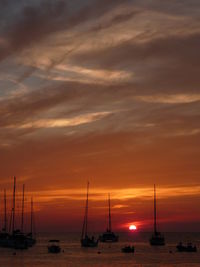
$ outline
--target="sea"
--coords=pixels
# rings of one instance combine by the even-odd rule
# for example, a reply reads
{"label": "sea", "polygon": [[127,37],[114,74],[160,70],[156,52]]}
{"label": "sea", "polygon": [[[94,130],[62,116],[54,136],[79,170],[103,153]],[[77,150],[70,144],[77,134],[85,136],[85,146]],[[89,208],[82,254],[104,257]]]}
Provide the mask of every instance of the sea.
{"label": "sea", "polygon": [[[74,267],[78,266],[97,267],[119,267],[125,266],[146,267],[180,267],[194,267],[200,266],[200,233],[165,233],[166,246],[160,247],[154,247],[150,246],[148,240],[152,233],[133,232],[135,233],[119,233],[120,242],[111,244],[104,243],[100,243],[97,248],[81,248],[80,243],[80,233],[54,233],[56,234],[42,233],[37,235],[37,244],[33,247],[26,250],[15,250],[4,248],[0,248],[0,267]],[[177,252],[176,250],[176,246],[179,241],[186,242],[184,243],[191,242],[196,245],[198,250],[197,253]],[[47,248],[49,239],[59,239],[62,250],[61,254],[49,254]],[[121,252],[121,248],[129,244],[135,246],[135,254],[125,254]]]}

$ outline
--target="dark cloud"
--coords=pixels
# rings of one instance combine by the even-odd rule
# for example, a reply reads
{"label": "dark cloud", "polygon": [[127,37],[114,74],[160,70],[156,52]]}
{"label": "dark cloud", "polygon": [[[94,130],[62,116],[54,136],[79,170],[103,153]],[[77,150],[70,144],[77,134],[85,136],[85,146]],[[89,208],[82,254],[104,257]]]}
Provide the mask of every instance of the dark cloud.
{"label": "dark cloud", "polygon": [[183,36],[178,35],[176,36],[168,36],[165,38],[159,38],[143,43],[136,43],[134,39],[124,42],[112,47],[94,51],[90,51],[86,53],[80,53],[72,56],[72,62],[81,64],[84,67],[100,69],[126,69],[134,72],[135,76],[139,82],[136,82],[135,86],[143,87],[140,90],[147,88],[151,90],[153,86],[155,91],[158,89],[163,90],[181,91],[185,89],[189,89],[194,91],[198,90],[196,84],[200,83],[198,72],[200,65],[200,53],[198,48],[200,45],[200,33]]}
{"label": "dark cloud", "polygon": [[[1,118],[0,125],[3,126],[22,123],[24,121],[31,119],[32,116],[37,115],[61,104],[66,103],[66,113],[70,111],[71,107],[70,105],[73,101],[77,101],[79,104],[77,108],[75,108],[74,112],[75,113],[82,111],[87,108],[87,105],[91,105],[92,108],[98,103],[100,106],[102,100],[107,98],[107,102],[112,96],[112,92],[116,92],[117,95],[121,96],[120,86],[117,88],[113,86],[96,85],[92,83],[88,84],[76,82],[63,82],[53,86],[49,86],[44,88],[27,93],[21,96],[10,98],[6,100],[1,101],[0,110],[0,116]],[[122,94],[130,94],[130,92],[125,92]],[[100,93],[101,97],[97,98]]]}
{"label": "dark cloud", "polygon": [[[14,18],[8,21],[4,18],[3,33],[2,37],[5,39],[6,45],[0,45],[0,61],[4,59],[13,53],[18,52],[30,46],[35,45],[47,36],[58,31],[64,30],[68,30],[80,24],[97,18],[107,12],[112,8],[123,3],[125,1],[116,0],[118,1],[103,1],[97,0],[88,5],[83,6],[77,13],[71,14],[68,9],[68,1],[61,0],[55,1],[48,1],[44,0],[34,5],[33,3],[25,4],[21,5],[20,12],[14,14]],[[7,5],[11,10],[18,7],[15,3],[12,9],[12,7],[12,5]]]}
{"label": "dark cloud", "polygon": [[129,20],[130,19],[135,15],[139,13],[139,11],[133,11],[125,14],[121,14],[117,15],[112,18],[111,19],[111,20],[106,23],[103,23],[99,25],[92,28],[91,30],[95,32],[96,31],[97,31],[101,30],[106,29],[113,26],[114,25],[116,25]]}
{"label": "dark cloud", "polygon": [[7,24],[4,28],[4,34],[3,36],[8,44],[2,48],[0,46],[0,60],[4,59],[11,54],[15,52],[19,52],[23,49],[38,42],[47,35],[60,29],[63,24],[63,16],[66,15],[67,10],[66,1],[44,1],[39,4],[39,6],[28,5],[22,6],[21,10],[11,22],[7,20]]}

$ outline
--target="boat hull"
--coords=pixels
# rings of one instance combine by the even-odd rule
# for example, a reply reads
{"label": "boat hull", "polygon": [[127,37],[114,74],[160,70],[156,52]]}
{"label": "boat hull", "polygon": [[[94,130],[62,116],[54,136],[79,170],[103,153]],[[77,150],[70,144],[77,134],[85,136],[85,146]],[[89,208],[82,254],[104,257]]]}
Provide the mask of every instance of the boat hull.
{"label": "boat hull", "polygon": [[130,247],[132,246],[127,246],[123,248],[122,247],[122,252],[125,253],[134,253],[135,251],[135,250],[134,246]]}
{"label": "boat hull", "polygon": [[0,237],[0,247],[12,248],[17,249],[27,249],[28,247],[28,242],[25,236],[21,234],[22,235],[8,235],[3,238],[4,237]]}
{"label": "boat hull", "polygon": [[177,245],[176,247],[178,252],[197,252],[197,250],[196,246],[192,246],[188,245],[190,246]]}
{"label": "boat hull", "polygon": [[106,232],[104,233],[100,236],[99,237],[100,242],[109,243],[114,243],[119,241],[119,237],[112,232]]}
{"label": "boat hull", "polygon": [[154,235],[151,237],[149,241],[150,241],[150,245],[153,246],[164,246],[165,245],[165,241],[164,237],[159,234],[160,235],[155,234],[157,235]]}
{"label": "boat hull", "polygon": [[81,239],[81,246],[84,247],[90,247],[91,248],[99,246],[98,245],[98,240],[96,241],[91,239],[85,238],[83,239]]}
{"label": "boat hull", "polygon": [[48,246],[48,252],[50,253],[57,254],[61,252],[61,248],[59,246],[53,245],[52,246]]}

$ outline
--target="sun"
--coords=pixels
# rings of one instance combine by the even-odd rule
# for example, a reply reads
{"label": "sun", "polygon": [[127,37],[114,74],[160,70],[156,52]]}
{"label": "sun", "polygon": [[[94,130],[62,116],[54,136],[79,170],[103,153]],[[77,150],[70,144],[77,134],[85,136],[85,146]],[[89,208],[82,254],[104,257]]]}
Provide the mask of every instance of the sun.
{"label": "sun", "polygon": [[137,230],[137,229],[136,225],[131,224],[129,227],[130,232],[131,231],[133,231]]}

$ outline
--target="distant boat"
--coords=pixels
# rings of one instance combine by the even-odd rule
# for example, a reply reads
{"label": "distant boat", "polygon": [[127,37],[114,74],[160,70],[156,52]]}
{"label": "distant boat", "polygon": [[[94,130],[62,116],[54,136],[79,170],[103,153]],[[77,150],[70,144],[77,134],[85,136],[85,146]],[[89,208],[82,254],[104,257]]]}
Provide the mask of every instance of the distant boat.
{"label": "distant boat", "polygon": [[28,244],[28,246],[31,247],[36,244],[36,239],[33,233],[33,225],[34,219],[33,215],[34,217],[33,208],[33,200],[31,197],[31,218],[30,227],[30,231],[27,235],[26,233],[26,237]]}
{"label": "distant boat", "polygon": [[56,254],[61,252],[61,247],[60,249],[59,242],[61,241],[57,240],[49,240],[48,251],[49,253],[53,253]]}
{"label": "distant boat", "polygon": [[197,252],[197,247],[192,245],[191,243],[188,243],[186,246],[181,243],[183,242],[180,242],[176,247],[179,253],[180,252]]}
{"label": "distant boat", "polygon": [[15,230],[11,236],[10,239],[11,243],[11,247],[15,249],[22,249],[20,250],[28,249],[28,243],[25,235],[19,230]]}
{"label": "distant boat", "polygon": [[24,233],[24,208],[25,190],[25,186],[23,183],[22,205],[21,223],[21,229],[15,230],[13,232],[13,236],[12,234],[11,239],[13,239],[15,249],[28,249],[26,248],[31,247],[36,243],[36,239],[33,238],[33,201],[31,197],[31,212],[30,229],[31,230],[29,234]]}
{"label": "distant boat", "polygon": [[155,246],[164,246],[165,244],[165,239],[163,235],[159,232],[157,230],[157,222],[156,205],[156,188],[154,183],[154,232],[151,238],[150,239],[150,245]]}
{"label": "distant boat", "polygon": [[122,248],[122,250],[123,253],[134,253],[135,251],[135,250],[134,246],[131,246],[129,245]]}
{"label": "distant boat", "polygon": [[[7,216],[6,197],[6,190],[4,190],[4,227],[1,233],[0,234],[0,246],[3,247],[16,248],[16,249],[20,248],[25,249],[27,248],[27,244],[24,236],[19,230],[15,230],[15,195],[16,183],[16,179],[14,176],[13,198],[13,205],[11,213],[10,224],[10,229],[8,232],[7,227]],[[12,228],[12,233],[11,230],[11,226]]]}
{"label": "distant boat", "polygon": [[81,246],[84,247],[97,247],[98,245],[98,240],[95,240],[94,236],[91,237],[91,239],[88,235],[87,229],[88,225],[88,203],[89,187],[89,182],[87,183],[87,187],[86,204],[84,218],[82,230],[81,239]]}
{"label": "distant boat", "polygon": [[6,191],[4,188],[4,226],[0,233],[0,247],[8,247],[9,243],[9,238],[10,236],[8,232],[7,225],[7,204],[6,195]]}
{"label": "distant boat", "polygon": [[13,203],[11,211],[10,222],[9,230],[8,232],[7,221],[7,217],[6,194],[6,190],[4,190],[4,227],[0,233],[0,247],[7,247],[17,249],[26,249],[31,246],[33,246],[36,242],[32,235],[33,213],[33,204],[31,200],[31,233],[28,234],[24,233],[24,203],[25,185],[23,185],[22,203],[21,224],[21,229],[16,229],[15,224],[15,209],[16,203],[15,199],[16,191],[16,177],[14,177],[13,196]]}
{"label": "distant boat", "polygon": [[[25,234],[21,231],[19,229],[15,229],[15,203],[16,185],[16,177],[14,177],[13,195],[13,205],[11,214],[11,218],[10,225],[12,225],[12,234],[10,235],[9,242],[9,247],[11,247],[17,249],[27,249],[28,247],[28,245]],[[23,190],[22,207],[22,228],[23,226],[23,222],[24,204],[24,184],[23,186]]]}
{"label": "distant boat", "polygon": [[112,233],[111,222],[111,218],[110,203],[110,194],[108,194],[108,227],[106,231],[107,232],[105,232],[101,235],[99,236],[99,240],[102,242],[118,242],[118,237],[113,231]]}

